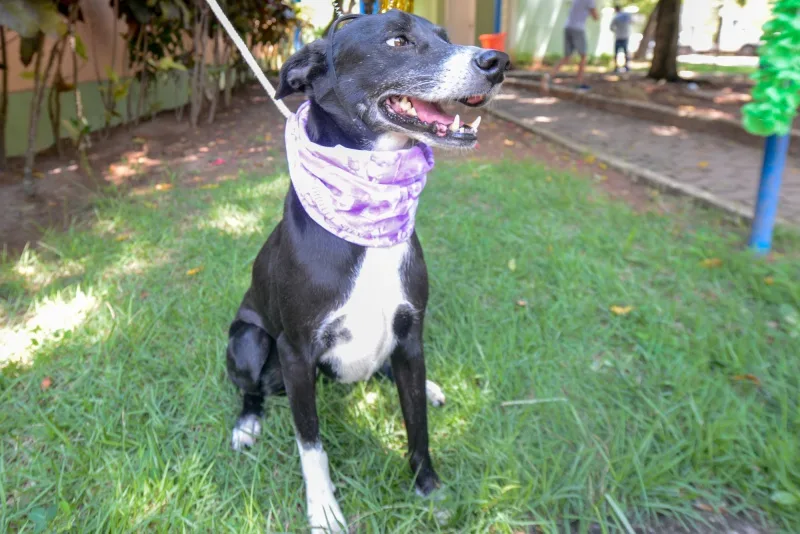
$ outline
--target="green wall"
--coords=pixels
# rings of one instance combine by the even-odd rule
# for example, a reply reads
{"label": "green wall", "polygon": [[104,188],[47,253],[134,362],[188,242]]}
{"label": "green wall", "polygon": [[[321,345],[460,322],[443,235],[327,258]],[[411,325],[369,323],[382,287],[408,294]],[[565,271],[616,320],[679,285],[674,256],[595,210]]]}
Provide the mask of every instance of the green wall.
{"label": "green wall", "polygon": [[494,30],[494,0],[477,0],[476,5],[475,36],[475,44],[479,46],[480,44],[478,37],[483,34],[491,34]]}
{"label": "green wall", "polygon": [[[8,116],[6,128],[7,155],[11,157],[22,155],[26,151],[33,91],[23,91],[9,94]],[[185,73],[177,77],[168,79],[163,83],[158,84],[143,107],[148,113],[151,107],[156,110],[172,109],[188,102],[188,77]],[[85,115],[93,131],[101,129],[105,123],[105,112],[97,82],[80,83],[81,96]],[[53,145],[54,140],[47,110],[47,93],[44,98],[37,128],[36,149],[40,150]],[[74,93],[61,93],[61,118],[69,120],[76,117]],[[122,100],[117,106],[116,111],[122,116],[112,119],[112,124],[117,125],[126,120],[126,101]],[[133,95],[134,107],[138,103],[139,87],[137,82],[132,82],[130,89]],[[61,131],[62,138],[70,138],[62,124]]]}
{"label": "green wall", "polygon": [[414,7],[414,14],[418,15],[429,20],[434,23],[440,25],[444,25],[444,0],[415,0]]}

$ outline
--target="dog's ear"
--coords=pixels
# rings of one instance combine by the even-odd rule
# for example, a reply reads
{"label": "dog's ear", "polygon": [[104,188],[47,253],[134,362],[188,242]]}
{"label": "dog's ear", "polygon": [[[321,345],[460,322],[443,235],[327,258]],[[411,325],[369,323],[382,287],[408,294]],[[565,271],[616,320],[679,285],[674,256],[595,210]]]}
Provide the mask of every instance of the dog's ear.
{"label": "dog's ear", "polygon": [[324,74],[327,68],[325,55],[326,51],[326,41],[321,38],[307,45],[290,57],[282,67],[279,74],[279,85],[276,92],[276,98],[280,99],[297,92],[303,92],[308,96],[312,96],[312,82],[314,78]]}

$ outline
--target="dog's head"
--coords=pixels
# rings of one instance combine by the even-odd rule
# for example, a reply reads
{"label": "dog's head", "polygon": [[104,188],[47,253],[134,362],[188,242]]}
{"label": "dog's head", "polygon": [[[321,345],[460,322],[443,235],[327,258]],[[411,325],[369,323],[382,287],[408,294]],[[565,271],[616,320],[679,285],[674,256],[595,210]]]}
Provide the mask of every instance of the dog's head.
{"label": "dog's head", "polygon": [[364,16],[342,23],[330,37],[312,42],[291,57],[281,70],[277,97],[282,98],[294,92],[303,92],[321,106],[345,133],[355,136],[372,136],[372,141],[388,136],[404,139],[411,138],[433,146],[470,148],[475,145],[480,118],[464,119],[444,113],[442,103],[457,102],[469,107],[485,106],[498,91],[510,64],[508,56],[502,52],[452,44],[443,29],[422,18],[399,11],[393,10],[383,14]]}

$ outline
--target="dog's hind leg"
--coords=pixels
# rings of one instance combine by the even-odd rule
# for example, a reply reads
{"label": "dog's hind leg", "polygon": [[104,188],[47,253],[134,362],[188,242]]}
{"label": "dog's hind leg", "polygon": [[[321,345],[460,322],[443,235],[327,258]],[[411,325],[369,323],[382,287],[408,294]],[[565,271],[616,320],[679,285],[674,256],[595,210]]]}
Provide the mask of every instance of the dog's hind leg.
{"label": "dog's hind leg", "polygon": [[230,379],[239,388],[243,395],[242,409],[232,431],[231,444],[233,449],[237,451],[253,445],[261,430],[260,418],[263,417],[265,396],[283,391],[283,384],[280,367],[275,347],[275,341],[261,327],[236,319],[230,327],[227,354],[227,368]]}
{"label": "dog's hind leg", "polygon": [[[444,405],[446,401],[446,397],[442,388],[436,383],[430,380],[426,380],[426,396],[429,403],[434,407],[440,407]],[[376,374],[380,378],[384,378],[389,380],[394,383],[395,381],[393,376],[390,362],[388,362],[380,368]]]}

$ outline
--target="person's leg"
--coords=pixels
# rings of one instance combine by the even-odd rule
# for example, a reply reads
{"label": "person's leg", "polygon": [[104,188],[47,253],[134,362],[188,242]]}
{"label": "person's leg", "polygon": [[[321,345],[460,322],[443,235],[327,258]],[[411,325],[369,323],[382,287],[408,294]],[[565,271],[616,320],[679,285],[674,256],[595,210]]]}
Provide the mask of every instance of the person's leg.
{"label": "person's leg", "polygon": [[622,49],[624,53],[625,61],[625,68],[626,72],[629,71],[629,62],[630,58],[629,53],[629,39],[627,38],[622,40]]}
{"label": "person's leg", "polygon": [[573,34],[569,28],[566,28],[563,33],[564,41],[564,55],[549,72],[546,71],[543,75],[541,81],[541,90],[544,94],[549,92],[550,78],[559,72],[561,68],[570,61],[572,55],[575,48]]}
{"label": "person's leg", "polygon": [[585,89],[589,87],[584,84],[584,76],[587,59],[587,44],[585,31],[575,31],[573,37],[574,47],[580,56],[580,63],[579,63],[577,79],[580,88]]}
{"label": "person's leg", "polygon": [[624,51],[622,46],[623,40],[616,38],[614,48],[614,69],[617,73],[620,69],[619,59],[618,58],[620,51]]}
{"label": "person's leg", "polygon": [[580,56],[580,61],[578,69],[577,79],[579,86],[584,86],[584,76],[585,68],[587,61],[587,57],[585,53]]}

